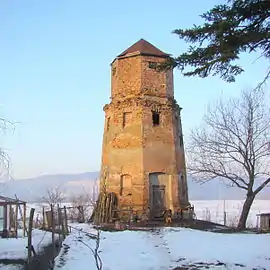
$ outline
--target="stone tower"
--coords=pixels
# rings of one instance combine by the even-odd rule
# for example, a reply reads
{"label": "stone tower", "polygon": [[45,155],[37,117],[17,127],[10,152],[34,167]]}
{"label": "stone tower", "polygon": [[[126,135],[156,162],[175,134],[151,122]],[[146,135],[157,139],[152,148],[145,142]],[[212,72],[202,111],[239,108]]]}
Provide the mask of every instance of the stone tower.
{"label": "stone tower", "polygon": [[131,209],[141,211],[150,210],[151,217],[158,217],[165,207],[174,210],[189,205],[183,139],[180,114],[181,109],[174,98],[173,71],[171,70],[160,72],[154,68],[156,64],[164,61],[169,55],[161,51],[145,40],[141,39],[115,58],[111,65],[111,103],[104,106],[105,116],[105,123],[103,140],[101,178],[101,185],[109,192],[117,193],[120,209]]}

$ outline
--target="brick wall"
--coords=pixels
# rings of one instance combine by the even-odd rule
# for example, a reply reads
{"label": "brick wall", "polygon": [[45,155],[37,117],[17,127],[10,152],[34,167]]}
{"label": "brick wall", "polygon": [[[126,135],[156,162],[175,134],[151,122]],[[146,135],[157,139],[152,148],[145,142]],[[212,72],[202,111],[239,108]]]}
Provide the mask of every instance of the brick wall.
{"label": "brick wall", "polygon": [[[131,205],[136,209],[147,208],[149,200],[149,173],[158,172],[162,172],[170,175],[172,183],[170,194],[174,207],[178,207],[180,203],[187,204],[188,200],[187,195],[183,198],[179,198],[180,194],[188,194],[187,193],[186,181],[180,188],[179,173],[185,174],[185,168],[184,151],[182,146],[180,147],[179,131],[181,131],[180,114],[180,110],[173,97],[173,75],[172,71],[162,72],[158,72],[151,67],[152,63],[164,61],[161,57],[134,55],[131,57],[127,57],[116,59],[112,64],[112,78],[111,95],[112,99],[110,103],[104,106],[105,116],[102,162],[102,170],[108,172],[108,190],[114,192],[119,195],[120,204],[127,205]],[[159,125],[153,126],[152,110],[159,113]],[[131,192],[123,193],[123,187]],[[179,192],[185,188],[185,192]],[[127,185],[131,185],[129,189]]]}

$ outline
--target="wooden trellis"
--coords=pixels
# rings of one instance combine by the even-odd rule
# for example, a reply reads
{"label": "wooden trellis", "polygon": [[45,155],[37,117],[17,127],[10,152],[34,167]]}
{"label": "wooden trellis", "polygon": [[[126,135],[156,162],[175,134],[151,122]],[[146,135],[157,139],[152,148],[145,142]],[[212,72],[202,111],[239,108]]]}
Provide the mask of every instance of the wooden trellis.
{"label": "wooden trellis", "polygon": [[[0,207],[2,207],[3,212],[3,216],[2,218],[3,222],[3,226],[0,230],[0,235],[3,237],[17,237],[18,235],[18,214],[22,215],[21,216],[22,221],[23,225],[23,234],[25,237],[26,233],[26,202],[18,199],[15,199],[3,196],[0,196]],[[20,208],[23,207],[23,209]]]}

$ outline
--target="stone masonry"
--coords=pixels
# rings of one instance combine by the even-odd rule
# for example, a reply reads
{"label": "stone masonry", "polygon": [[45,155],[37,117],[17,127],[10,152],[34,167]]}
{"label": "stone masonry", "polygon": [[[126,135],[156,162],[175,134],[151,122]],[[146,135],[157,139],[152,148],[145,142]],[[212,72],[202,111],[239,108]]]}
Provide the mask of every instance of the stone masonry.
{"label": "stone masonry", "polygon": [[180,113],[181,109],[174,98],[173,70],[159,72],[154,68],[156,64],[164,61],[169,55],[161,51],[145,40],[141,39],[121,54],[115,58],[111,65],[111,103],[104,106],[105,121],[102,152],[101,185],[106,191],[116,193],[120,209],[131,209],[139,211],[145,211],[149,209],[152,217],[158,216],[164,208],[175,210],[189,205],[183,139]]}

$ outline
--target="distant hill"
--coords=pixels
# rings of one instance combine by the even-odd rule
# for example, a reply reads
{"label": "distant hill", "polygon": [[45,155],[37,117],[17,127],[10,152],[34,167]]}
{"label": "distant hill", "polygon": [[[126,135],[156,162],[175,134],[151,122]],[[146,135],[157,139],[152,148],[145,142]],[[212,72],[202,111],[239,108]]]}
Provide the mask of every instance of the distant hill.
{"label": "distant hill", "polygon": [[14,197],[15,193],[19,199],[35,202],[38,201],[44,196],[46,196],[47,190],[55,187],[59,187],[62,192],[65,193],[67,198],[73,195],[80,194],[84,192],[90,193],[92,194],[95,189],[97,192],[98,186],[98,182],[99,172],[85,172],[87,173],[75,174],[65,174],[45,175],[32,178],[25,179],[11,180],[4,182],[0,187],[0,194],[4,194],[6,196]]}
{"label": "distant hill", "polygon": [[[6,196],[14,197],[15,193],[20,199],[30,201],[36,201],[46,195],[47,190],[53,187],[59,186],[66,195],[68,197],[85,192],[90,193],[97,192],[98,186],[98,182],[99,172],[85,172],[87,173],[75,174],[65,174],[45,175],[33,178],[16,180],[9,180],[0,186],[0,194],[4,194]],[[216,180],[202,184],[195,182],[192,177],[188,177],[189,196],[191,201],[192,200],[235,200],[245,199],[245,192],[235,187],[229,187],[220,181]],[[266,188],[258,197],[258,199],[266,199],[270,200],[270,188]]]}

